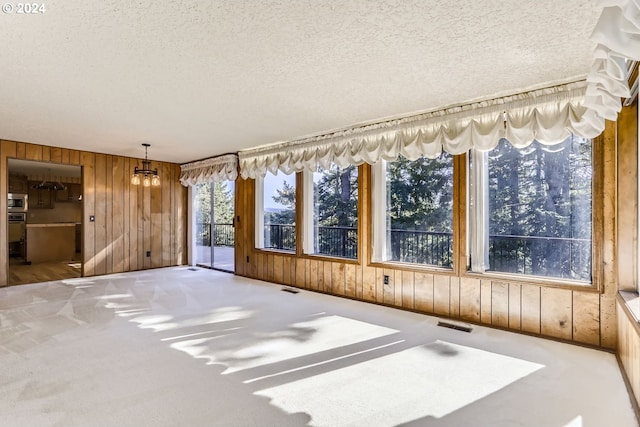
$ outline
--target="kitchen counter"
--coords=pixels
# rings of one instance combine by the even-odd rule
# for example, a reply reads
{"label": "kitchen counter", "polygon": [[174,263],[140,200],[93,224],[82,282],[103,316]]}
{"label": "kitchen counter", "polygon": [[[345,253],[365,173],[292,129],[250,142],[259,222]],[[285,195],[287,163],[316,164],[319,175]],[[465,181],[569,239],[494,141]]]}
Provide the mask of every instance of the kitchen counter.
{"label": "kitchen counter", "polygon": [[69,261],[73,259],[76,251],[76,223],[63,223],[31,224],[27,223],[26,228],[27,239],[26,237],[27,261],[35,263],[58,261]]}

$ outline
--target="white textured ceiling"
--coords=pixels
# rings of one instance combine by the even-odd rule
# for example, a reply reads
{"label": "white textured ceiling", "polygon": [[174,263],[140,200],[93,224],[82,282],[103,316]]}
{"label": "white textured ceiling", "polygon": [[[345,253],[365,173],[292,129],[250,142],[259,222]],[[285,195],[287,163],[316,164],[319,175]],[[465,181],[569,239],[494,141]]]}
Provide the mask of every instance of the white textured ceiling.
{"label": "white textured ceiling", "polygon": [[587,40],[599,14],[590,0],[472,1],[431,0],[346,1],[328,0],[215,0],[195,2],[144,0],[130,1],[45,0],[46,13],[37,15],[0,14],[0,138],[138,157],[143,156],[142,141],[151,143],[149,158],[179,163],[385,118],[581,79],[589,72],[594,44]]}

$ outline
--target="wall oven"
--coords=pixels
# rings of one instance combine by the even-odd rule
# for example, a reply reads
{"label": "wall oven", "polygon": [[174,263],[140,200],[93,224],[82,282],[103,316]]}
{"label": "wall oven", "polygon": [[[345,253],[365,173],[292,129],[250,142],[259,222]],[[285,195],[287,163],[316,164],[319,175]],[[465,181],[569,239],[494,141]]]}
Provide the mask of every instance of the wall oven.
{"label": "wall oven", "polygon": [[9,257],[17,257],[25,259],[26,255],[26,213],[22,212],[17,213],[13,212],[8,213],[8,237]]}
{"label": "wall oven", "polygon": [[8,193],[8,201],[7,208],[9,213],[18,212],[28,212],[28,194]]}

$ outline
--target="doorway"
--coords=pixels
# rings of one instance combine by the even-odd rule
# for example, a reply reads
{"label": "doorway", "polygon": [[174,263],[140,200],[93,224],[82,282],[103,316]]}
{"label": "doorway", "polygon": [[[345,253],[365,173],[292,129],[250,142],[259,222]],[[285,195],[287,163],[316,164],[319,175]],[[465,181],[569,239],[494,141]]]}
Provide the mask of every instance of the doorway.
{"label": "doorway", "polygon": [[82,167],[78,166],[14,159],[8,159],[7,228],[8,232],[8,285],[14,285],[82,277],[82,249],[81,245],[82,223]]}
{"label": "doorway", "polygon": [[194,207],[196,215],[196,249],[195,264],[224,271],[231,272],[235,271],[234,259],[235,235],[234,219],[235,181],[224,181],[195,185],[194,190]]}

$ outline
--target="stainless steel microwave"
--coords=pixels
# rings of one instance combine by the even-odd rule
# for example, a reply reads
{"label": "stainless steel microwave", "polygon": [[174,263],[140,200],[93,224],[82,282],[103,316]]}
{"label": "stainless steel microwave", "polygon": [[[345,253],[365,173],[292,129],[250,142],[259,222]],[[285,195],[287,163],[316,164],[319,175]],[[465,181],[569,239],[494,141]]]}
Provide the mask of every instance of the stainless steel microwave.
{"label": "stainless steel microwave", "polygon": [[28,208],[28,194],[8,193],[8,202],[7,206],[8,208],[8,212],[27,212]]}

